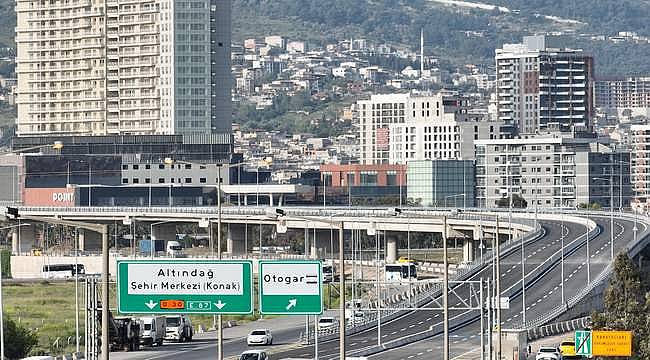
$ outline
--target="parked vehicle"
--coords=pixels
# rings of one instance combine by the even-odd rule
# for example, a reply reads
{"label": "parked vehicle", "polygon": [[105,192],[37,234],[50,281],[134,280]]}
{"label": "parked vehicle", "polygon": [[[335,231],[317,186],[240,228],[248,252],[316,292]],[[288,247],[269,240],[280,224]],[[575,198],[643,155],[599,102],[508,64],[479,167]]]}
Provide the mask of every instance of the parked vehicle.
{"label": "parked vehicle", "polygon": [[268,329],[256,329],[251,332],[247,337],[247,343],[250,347],[250,345],[272,345],[273,341],[273,337],[271,331]]}
{"label": "parked vehicle", "polygon": [[239,360],[268,360],[270,359],[268,355],[265,351],[261,350],[249,350],[244,352],[240,355]]}
{"label": "parked vehicle", "polygon": [[166,335],[166,321],[165,317],[161,316],[148,316],[140,318],[141,322],[141,344],[149,346],[153,346],[155,344],[161,346]]}
{"label": "parked vehicle", "polygon": [[535,359],[538,360],[562,360],[562,356],[559,348],[550,346],[542,346],[538,351],[538,352]]}
{"label": "parked vehicle", "polygon": [[168,241],[167,244],[167,255],[171,257],[180,257],[183,253],[183,248],[180,243],[181,242],[175,241]]}
{"label": "parked vehicle", "polygon": [[318,321],[318,329],[320,330],[332,328],[336,327],[337,323],[336,319],[332,317],[321,317]]}
{"label": "parked vehicle", "polygon": [[183,342],[187,341],[191,341],[193,336],[193,330],[190,318],[186,315],[171,315],[166,317],[166,331],[165,340]]}

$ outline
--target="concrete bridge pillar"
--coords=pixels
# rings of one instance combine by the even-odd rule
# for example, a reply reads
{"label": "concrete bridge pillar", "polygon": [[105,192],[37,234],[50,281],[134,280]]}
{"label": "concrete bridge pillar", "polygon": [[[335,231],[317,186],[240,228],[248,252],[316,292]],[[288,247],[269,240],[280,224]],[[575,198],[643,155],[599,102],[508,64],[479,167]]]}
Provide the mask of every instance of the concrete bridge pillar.
{"label": "concrete bridge pillar", "polygon": [[176,224],[172,223],[165,223],[163,224],[153,225],[152,230],[151,237],[153,240],[157,240],[176,241]]}
{"label": "concrete bridge pillar", "polygon": [[469,238],[465,238],[463,244],[463,262],[470,262],[474,261],[474,240]]}
{"label": "concrete bridge pillar", "polygon": [[83,229],[78,229],[78,250],[83,251],[100,250],[102,245],[102,239],[101,234],[89,230]]}
{"label": "concrete bridge pillar", "polygon": [[233,223],[228,225],[227,244],[227,253],[232,256],[243,255],[247,253],[246,244],[246,233],[245,235],[246,228],[245,224],[237,224]]}
{"label": "concrete bridge pillar", "polygon": [[391,263],[395,263],[397,260],[398,249],[397,246],[397,236],[394,234],[387,233],[386,240],[386,263],[390,264]]}
{"label": "concrete bridge pillar", "polygon": [[12,234],[12,254],[22,254],[30,251],[36,244],[36,229],[34,225],[25,225],[16,228]]}

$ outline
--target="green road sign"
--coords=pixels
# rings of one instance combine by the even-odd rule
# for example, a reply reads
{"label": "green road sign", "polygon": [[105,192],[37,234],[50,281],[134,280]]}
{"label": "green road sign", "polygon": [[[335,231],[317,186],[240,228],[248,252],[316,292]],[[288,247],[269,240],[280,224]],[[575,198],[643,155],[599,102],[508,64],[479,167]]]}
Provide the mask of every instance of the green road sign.
{"label": "green road sign", "polygon": [[592,335],[591,331],[575,331],[575,351],[576,355],[585,356],[592,356]]}
{"label": "green road sign", "polygon": [[208,314],[249,314],[253,312],[252,281],[252,262],[248,261],[175,260],[126,260],[117,262],[118,296],[118,311],[122,313],[145,314],[185,313]]}
{"label": "green road sign", "polygon": [[322,299],[322,266],[320,261],[259,261],[259,297],[260,314],[307,315],[319,315],[323,312]]}

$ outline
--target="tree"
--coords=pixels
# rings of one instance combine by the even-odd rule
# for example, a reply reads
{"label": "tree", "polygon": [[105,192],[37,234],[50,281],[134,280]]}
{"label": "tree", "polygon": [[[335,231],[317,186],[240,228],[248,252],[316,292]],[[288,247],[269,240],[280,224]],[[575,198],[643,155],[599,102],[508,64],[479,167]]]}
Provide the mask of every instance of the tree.
{"label": "tree", "polygon": [[9,339],[10,341],[5,341],[5,356],[9,359],[21,359],[27,356],[32,349],[38,343],[38,339],[35,333],[28,329],[17,324],[10,318],[5,315],[3,323],[4,336],[5,340]]}
{"label": "tree", "polygon": [[600,312],[594,312],[592,315],[593,329],[624,330],[633,331],[633,355],[630,359],[650,359],[650,290],[647,283],[643,281],[643,277],[634,263],[626,254],[620,254],[616,259],[614,265],[614,274],[610,281],[609,287],[605,290],[604,299],[604,310]]}
{"label": "tree", "polygon": [[[512,207],[515,208],[526,208],[527,206],[527,202],[524,198],[517,194],[513,194],[512,199]],[[496,203],[498,207],[506,208],[510,206],[510,198],[508,197],[507,197],[499,199]]]}

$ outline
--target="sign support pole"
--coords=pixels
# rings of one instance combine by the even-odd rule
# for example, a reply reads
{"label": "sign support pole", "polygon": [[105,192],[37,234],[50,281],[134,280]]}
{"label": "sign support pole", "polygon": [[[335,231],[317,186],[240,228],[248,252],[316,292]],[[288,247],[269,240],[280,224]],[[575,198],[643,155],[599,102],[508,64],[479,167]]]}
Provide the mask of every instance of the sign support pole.
{"label": "sign support pole", "polygon": [[[217,200],[218,208],[217,231],[217,248],[218,260],[222,260],[222,243],[221,245],[222,237],[222,220],[221,197],[221,163],[218,166],[218,183]],[[223,360],[224,356],[223,345],[223,325],[222,316],[220,313],[217,320],[218,344],[218,360]]]}
{"label": "sign support pole", "polygon": [[101,333],[102,341],[101,346],[102,360],[109,360],[109,280],[109,247],[107,229],[106,225],[103,225],[102,232],[102,319],[101,323],[102,327],[102,335]]}

